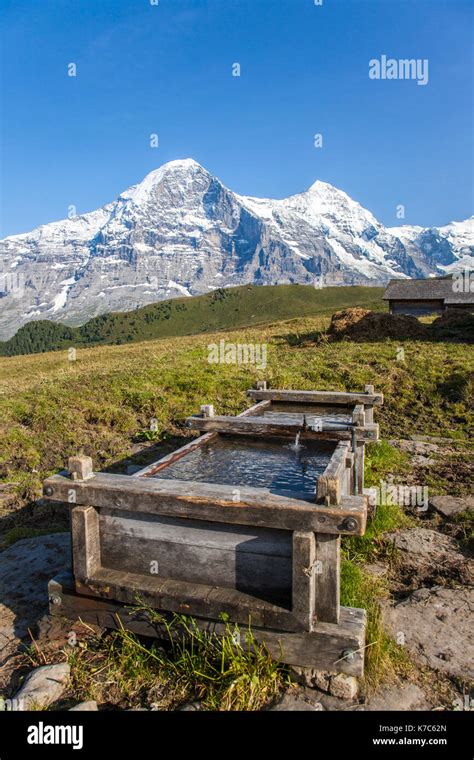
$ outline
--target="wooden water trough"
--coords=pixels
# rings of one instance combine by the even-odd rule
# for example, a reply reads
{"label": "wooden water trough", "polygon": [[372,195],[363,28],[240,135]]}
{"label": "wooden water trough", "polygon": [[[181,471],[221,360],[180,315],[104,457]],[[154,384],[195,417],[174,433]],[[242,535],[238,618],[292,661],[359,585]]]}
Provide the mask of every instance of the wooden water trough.
{"label": "wooden water trough", "polygon": [[201,406],[201,414],[188,418],[187,427],[202,434],[196,439],[131,476],[94,472],[90,457],[71,457],[67,470],[44,481],[44,499],[71,504],[73,578],[55,578],[49,583],[50,612],[113,628],[120,623],[140,634],[161,636],[160,627],[129,608],[139,600],[166,614],[192,614],[200,626],[220,632],[223,615],[244,629],[250,625],[255,639],[265,642],[272,655],[289,664],[357,675],[363,674],[365,635],[365,611],[339,606],[341,535],[363,535],[366,526],[367,500],[363,493],[364,443],[378,439],[378,428],[373,419],[373,407],[383,403],[383,397],[368,385],[362,393],[272,390],[262,382],[247,394],[255,404],[237,417],[215,415],[212,405]]}

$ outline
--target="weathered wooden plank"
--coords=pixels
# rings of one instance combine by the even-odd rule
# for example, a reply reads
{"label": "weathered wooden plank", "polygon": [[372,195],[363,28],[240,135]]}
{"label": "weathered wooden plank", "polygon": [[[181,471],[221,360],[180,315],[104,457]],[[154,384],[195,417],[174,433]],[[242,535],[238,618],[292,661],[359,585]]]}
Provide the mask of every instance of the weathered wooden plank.
{"label": "weathered wooden plank", "polygon": [[345,486],[345,478],[347,466],[347,456],[349,452],[349,444],[341,441],[336,448],[323,474],[318,478],[316,496],[317,500],[328,504],[335,505],[340,504]]}
{"label": "weathered wooden plank", "polygon": [[315,533],[294,531],[293,536],[293,570],[292,593],[292,611],[294,615],[300,622],[304,630],[311,631],[314,623],[315,607]]}
{"label": "weathered wooden plank", "polygon": [[[365,405],[365,424],[372,424],[374,421],[374,410],[373,405],[369,403]],[[364,387],[365,392],[369,395],[373,394],[374,390],[374,386],[369,384]]]}
{"label": "weathered wooden plank", "polygon": [[239,526],[157,517],[150,515],[125,515],[101,509],[100,529],[102,558],[102,567],[208,585],[214,585],[231,588],[266,599],[274,599],[289,605],[291,598],[291,532],[260,528],[246,528]]}
{"label": "weathered wooden plank", "polygon": [[352,422],[359,426],[365,426],[366,420],[364,409],[364,404],[358,404],[353,408],[352,417]]}
{"label": "weathered wooden plank", "polygon": [[316,538],[315,610],[316,620],[332,623],[338,623],[340,618],[340,537],[317,533]]}
{"label": "weathered wooden plank", "polygon": [[[94,478],[86,481],[73,482],[61,475],[56,475],[44,480],[44,499],[65,502],[70,501],[72,492],[75,504],[180,517],[243,525],[249,525],[290,530],[312,530],[325,533],[362,535],[365,530],[367,506],[365,497],[342,497],[340,508],[335,509],[314,503],[274,494],[263,488],[242,487],[237,489],[233,486],[164,479],[138,478],[117,474],[97,473]],[[347,528],[346,518],[352,518],[351,526]]]}
{"label": "weathered wooden plank", "polygon": [[230,525],[223,523],[151,515],[134,512],[130,513],[104,508],[100,510],[100,532],[114,533],[118,539],[128,536],[181,544],[189,544],[199,548],[203,547],[223,550],[231,552],[238,551],[243,553],[284,557],[291,557],[291,531],[251,526]]}
{"label": "weathered wooden plank", "polygon": [[156,609],[188,615],[204,617],[220,621],[225,613],[232,620],[240,624],[274,628],[290,631],[303,630],[302,624],[290,610],[267,601],[231,588],[225,588],[148,576],[102,567],[95,573],[93,578],[76,582],[77,593],[102,597],[130,604],[137,604],[138,599]]}
{"label": "weathered wooden plank", "polygon": [[244,593],[279,604],[289,605],[291,598],[291,558],[225,551],[211,548],[131,537],[123,537],[119,545],[116,534],[102,533],[102,561],[105,568],[145,575],[156,571],[161,576],[184,582],[208,585],[216,585],[223,588],[233,588]]}
{"label": "weathered wooden plank", "polygon": [[329,477],[339,477],[346,467],[347,454],[349,453],[349,442],[339,442],[334,451],[323,473]]}
{"label": "weathered wooden plank", "polygon": [[258,400],[269,400],[311,403],[340,404],[348,405],[353,404],[370,404],[378,406],[383,404],[383,393],[374,393],[330,391],[306,391],[275,389],[260,390],[254,389],[247,390],[247,395],[252,398]]}
{"label": "weathered wooden plank", "polygon": [[[274,416],[254,416],[246,418],[222,416],[217,416],[209,418],[195,417],[186,418],[186,426],[191,429],[196,430],[233,434],[257,436],[261,435],[270,436],[293,436],[298,432],[302,432],[304,437],[309,439],[346,440],[351,438],[352,433],[350,429],[341,429],[334,425],[327,425],[327,429],[319,430],[314,430],[302,420],[297,419],[295,414],[289,414],[286,418],[282,415]],[[378,436],[378,424],[369,426],[361,426],[356,428],[356,435],[359,440],[376,440]]]}
{"label": "weathered wooden plank", "polygon": [[362,494],[364,486],[364,469],[365,447],[361,442],[357,442],[356,447],[355,457],[354,468],[357,472],[357,486],[358,494]]}
{"label": "weathered wooden plank", "polygon": [[[257,642],[264,643],[273,658],[290,665],[317,669],[335,673],[339,672],[359,677],[363,675],[366,616],[364,610],[341,607],[339,625],[317,622],[312,632],[286,632],[262,629],[252,625],[252,634]],[[167,631],[164,625],[150,621],[146,613],[134,611],[120,603],[98,597],[82,596],[75,592],[72,577],[66,575],[51,580],[48,587],[51,614],[75,621],[79,619],[86,623],[113,629],[121,626],[139,635],[168,640]],[[227,631],[221,622],[195,617],[196,622],[201,629],[221,635]],[[243,627],[240,632],[242,645],[246,639],[246,632]],[[350,657],[343,657],[344,652],[356,652]],[[182,636],[181,631],[176,631],[176,635]]]}
{"label": "weathered wooden plank", "polygon": [[101,554],[99,528],[99,517],[97,509],[92,506],[76,506],[72,509],[71,516],[71,522],[73,557],[73,566],[75,576],[79,578],[88,578],[93,576],[95,572],[99,569],[101,561]]}

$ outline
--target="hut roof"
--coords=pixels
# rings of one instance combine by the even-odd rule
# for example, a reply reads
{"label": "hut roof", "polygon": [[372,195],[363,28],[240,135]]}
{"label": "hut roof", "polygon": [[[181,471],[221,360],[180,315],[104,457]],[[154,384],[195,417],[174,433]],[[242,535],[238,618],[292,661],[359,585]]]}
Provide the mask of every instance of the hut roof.
{"label": "hut roof", "polygon": [[470,292],[467,288],[463,289],[456,287],[456,283],[451,276],[442,278],[412,279],[393,279],[389,281],[383,296],[384,300],[443,300],[446,304],[465,303],[474,303],[474,293]]}

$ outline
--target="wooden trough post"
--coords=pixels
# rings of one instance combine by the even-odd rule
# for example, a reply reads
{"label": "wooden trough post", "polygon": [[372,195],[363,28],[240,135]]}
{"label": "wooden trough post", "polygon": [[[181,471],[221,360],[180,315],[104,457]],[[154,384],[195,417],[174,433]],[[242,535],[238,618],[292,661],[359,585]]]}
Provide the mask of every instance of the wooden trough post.
{"label": "wooden trough post", "polygon": [[[372,404],[367,404],[369,405],[365,405],[365,424],[372,424],[374,420],[374,408]],[[369,384],[364,386],[364,391],[369,395],[374,394],[374,386]]]}
{"label": "wooden trough post", "polygon": [[79,455],[68,458],[68,469],[69,475],[72,480],[86,480],[94,477],[92,457]]}
{"label": "wooden trough post", "polygon": [[[92,578],[100,567],[100,551],[99,514],[97,509],[92,506],[73,506],[71,514],[72,552],[74,574],[76,579],[81,580]],[[70,479],[75,482],[85,481],[94,477],[92,457],[84,456],[73,456],[68,459],[68,470]],[[69,493],[70,503],[75,504],[75,491],[72,487]]]}
{"label": "wooden trough post", "polygon": [[[316,533],[315,538],[316,561],[315,566],[315,614],[318,621],[338,623],[340,618],[340,550],[341,540],[339,535]],[[342,491],[346,483],[346,471],[349,457],[350,462],[349,444],[345,442],[339,442],[330,464],[318,480],[317,491],[317,499],[337,509],[341,503]]]}
{"label": "wooden trough post", "polygon": [[202,417],[206,418],[213,417],[215,416],[214,405],[212,404],[204,404],[200,406],[200,410]]}
{"label": "wooden trough post", "polygon": [[292,611],[294,616],[302,626],[304,631],[312,631],[315,620],[315,602],[316,596],[315,591],[316,547],[315,534],[311,532],[294,531],[292,542]]}

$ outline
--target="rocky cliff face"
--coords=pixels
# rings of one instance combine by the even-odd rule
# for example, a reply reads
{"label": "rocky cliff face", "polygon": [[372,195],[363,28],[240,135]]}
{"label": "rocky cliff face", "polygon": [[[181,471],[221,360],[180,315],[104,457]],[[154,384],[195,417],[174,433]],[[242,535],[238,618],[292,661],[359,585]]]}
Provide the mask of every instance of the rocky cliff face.
{"label": "rocky cliff face", "polygon": [[143,181],[122,193],[115,202],[88,214],[39,227],[31,232],[0,240],[0,339],[9,338],[21,325],[33,319],[54,319],[77,325],[102,312],[129,310],[164,298],[205,293],[214,288],[250,283],[271,284],[294,282],[306,284],[378,284],[392,277],[421,277],[474,264],[474,244],[473,220],[427,230],[415,227],[385,228],[372,214],[335,187],[319,181],[302,193],[283,200],[248,198],[233,193],[195,161],[188,159],[168,163],[147,175]]}

